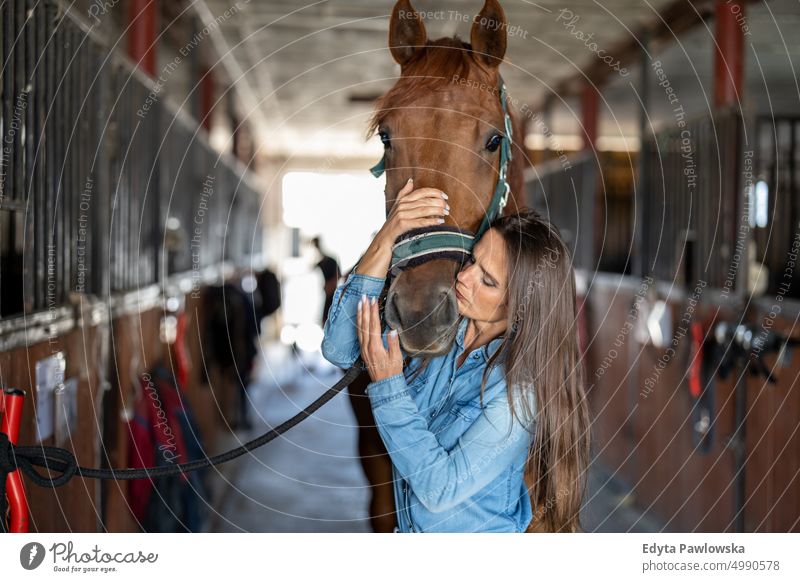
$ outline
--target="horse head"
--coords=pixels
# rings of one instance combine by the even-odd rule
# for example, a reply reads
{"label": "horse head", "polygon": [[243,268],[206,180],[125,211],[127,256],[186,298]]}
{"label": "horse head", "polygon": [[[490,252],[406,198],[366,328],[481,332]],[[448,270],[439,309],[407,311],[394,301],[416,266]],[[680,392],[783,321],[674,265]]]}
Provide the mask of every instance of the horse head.
{"label": "horse head", "polygon": [[[409,177],[414,177],[414,188],[426,187],[437,188],[447,193],[450,212],[443,226],[475,234],[483,222],[501,175],[501,142],[507,136],[504,109],[501,102],[499,66],[506,52],[507,26],[505,14],[497,0],[487,0],[472,25],[470,44],[456,37],[428,40],[423,20],[407,0],[399,0],[394,7],[390,22],[389,47],[402,72],[394,86],[378,100],[368,133],[378,132],[385,147],[381,170],[385,170],[387,216],[393,205],[397,194]],[[453,287],[462,262],[451,257],[418,261],[410,267],[394,273],[386,295],[384,313],[387,323],[400,332],[400,339],[405,350],[416,356],[437,356],[448,352],[454,341],[459,315]],[[511,193],[505,209],[509,213],[517,210],[516,196],[521,192],[524,149],[509,143],[515,152],[506,177]],[[512,114],[513,139],[521,139],[523,129]]]}

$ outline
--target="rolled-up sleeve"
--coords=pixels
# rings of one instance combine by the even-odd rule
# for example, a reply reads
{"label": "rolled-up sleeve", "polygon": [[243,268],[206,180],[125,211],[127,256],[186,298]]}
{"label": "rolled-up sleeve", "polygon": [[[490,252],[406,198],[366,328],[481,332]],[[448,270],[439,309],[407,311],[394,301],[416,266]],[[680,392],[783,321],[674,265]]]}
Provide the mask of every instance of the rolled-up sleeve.
{"label": "rolled-up sleeve", "polygon": [[445,511],[467,500],[494,480],[528,449],[531,441],[530,422],[524,424],[517,418],[512,418],[506,390],[502,390],[486,406],[474,422],[458,440],[456,445],[448,452],[439,442],[413,400],[403,374],[398,374],[370,384],[367,389],[377,427],[395,468],[410,484],[413,491],[427,509],[432,512]]}
{"label": "rolled-up sleeve", "polygon": [[357,317],[358,303],[362,295],[379,298],[386,280],[375,277],[351,272],[347,279],[336,289],[324,328],[324,334],[321,349],[323,357],[330,362],[341,368],[350,368],[359,356],[360,352],[357,330]]}

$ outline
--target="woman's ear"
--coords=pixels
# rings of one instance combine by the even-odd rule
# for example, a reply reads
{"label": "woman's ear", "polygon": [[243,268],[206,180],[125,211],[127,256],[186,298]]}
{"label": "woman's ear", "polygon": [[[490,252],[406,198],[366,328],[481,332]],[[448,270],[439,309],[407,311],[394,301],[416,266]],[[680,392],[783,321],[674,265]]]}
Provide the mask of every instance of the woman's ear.
{"label": "woman's ear", "polygon": [[497,0],[486,0],[485,4],[473,23],[471,31],[471,45],[474,56],[479,62],[492,68],[497,68],[503,60],[507,47],[507,21],[504,11]]}

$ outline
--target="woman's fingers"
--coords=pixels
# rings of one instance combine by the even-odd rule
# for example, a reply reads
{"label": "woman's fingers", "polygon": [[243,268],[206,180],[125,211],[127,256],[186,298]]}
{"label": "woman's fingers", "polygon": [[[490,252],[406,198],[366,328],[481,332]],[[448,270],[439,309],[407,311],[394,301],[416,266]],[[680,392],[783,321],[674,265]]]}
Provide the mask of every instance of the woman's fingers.
{"label": "woman's fingers", "polygon": [[397,227],[398,236],[415,228],[419,228],[425,226],[439,225],[444,223],[446,215],[443,210],[436,207],[427,206],[415,209],[399,211],[394,220]]}
{"label": "woman's fingers", "polygon": [[442,207],[437,204],[427,204],[412,208],[399,210],[397,217],[399,223],[405,225],[406,228],[412,228],[419,225],[426,224],[437,221],[443,222],[445,218],[449,213],[448,209]]}
{"label": "woman's fingers", "polygon": [[407,212],[410,213],[414,212],[414,214],[409,214],[408,217],[415,218],[421,214],[416,214],[417,211],[426,210],[420,215],[423,216],[445,216],[449,214],[450,207],[446,200],[439,199],[426,199],[417,203],[411,203],[405,204],[397,211],[401,213]]}
{"label": "woman's fingers", "polygon": [[363,324],[362,329],[362,333],[364,338],[365,346],[364,346],[366,353],[370,353],[372,338],[370,333],[371,323],[371,319],[370,298],[365,296],[364,300],[365,302],[362,308],[362,320]]}
{"label": "woman's fingers", "polygon": [[403,196],[403,201],[408,202],[420,200],[429,197],[439,199],[447,200],[447,195],[440,190],[439,189],[423,187],[412,191],[409,193]]}
{"label": "woman's fingers", "polygon": [[393,240],[409,230],[425,226],[439,225],[445,222],[444,218],[449,212],[449,205],[442,192],[434,188],[420,188],[406,194],[394,204],[387,222],[391,232],[390,236]]}
{"label": "woman's fingers", "polygon": [[392,330],[387,336],[388,349],[390,361],[402,361],[402,354],[400,348],[399,342],[399,338],[397,330]]}
{"label": "woman's fingers", "polygon": [[408,180],[398,193],[396,200],[400,201],[399,200],[414,190],[413,185],[413,179],[409,178]]}
{"label": "woman's fingers", "polygon": [[368,340],[365,336],[364,331],[365,313],[363,296],[362,294],[362,298],[359,302],[357,316],[357,325],[358,337],[361,347],[362,357],[364,357],[367,352]]}
{"label": "woman's fingers", "polygon": [[381,336],[380,319],[377,300],[375,300],[374,303],[370,302],[368,312],[369,326],[368,324],[370,346],[374,346],[374,349],[379,351],[383,350],[383,344]]}

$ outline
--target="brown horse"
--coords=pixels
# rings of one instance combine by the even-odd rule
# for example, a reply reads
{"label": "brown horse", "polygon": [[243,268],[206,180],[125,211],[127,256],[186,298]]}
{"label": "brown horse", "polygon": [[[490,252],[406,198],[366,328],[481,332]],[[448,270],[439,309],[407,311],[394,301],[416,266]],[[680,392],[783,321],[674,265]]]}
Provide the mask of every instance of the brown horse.
{"label": "brown horse", "polygon": [[[507,20],[498,1],[487,0],[472,26],[470,44],[455,37],[429,41],[422,20],[407,0],[397,1],[390,20],[389,45],[393,58],[401,65],[401,74],[394,86],[378,100],[368,133],[379,132],[385,149],[387,215],[406,180],[413,176],[415,188],[430,187],[447,192],[450,211],[445,223],[474,233],[480,227],[498,180],[501,159],[496,137],[504,135],[504,116],[500,101],[498,69],[507,49]],[[402,346],[411,355],[437,356],[449,352],[454,341],[458,314],[453,285],[461,265],[451,260],[438,259],[404,270],[385,289],[385,318],[390,325],[399,329]],[[359,456],[372,489],[370,519],[375,532],[391,532],[396,524],[390,460],[377,431],[365,389],[370,380],[364,372],[349,387],[350,398],[359,426]],[[513,140],[507,180],[512,189],[504,213],[517,212],[524,198],[523,173],[527,156],[521,144],[524,127],[511,109]]]}

